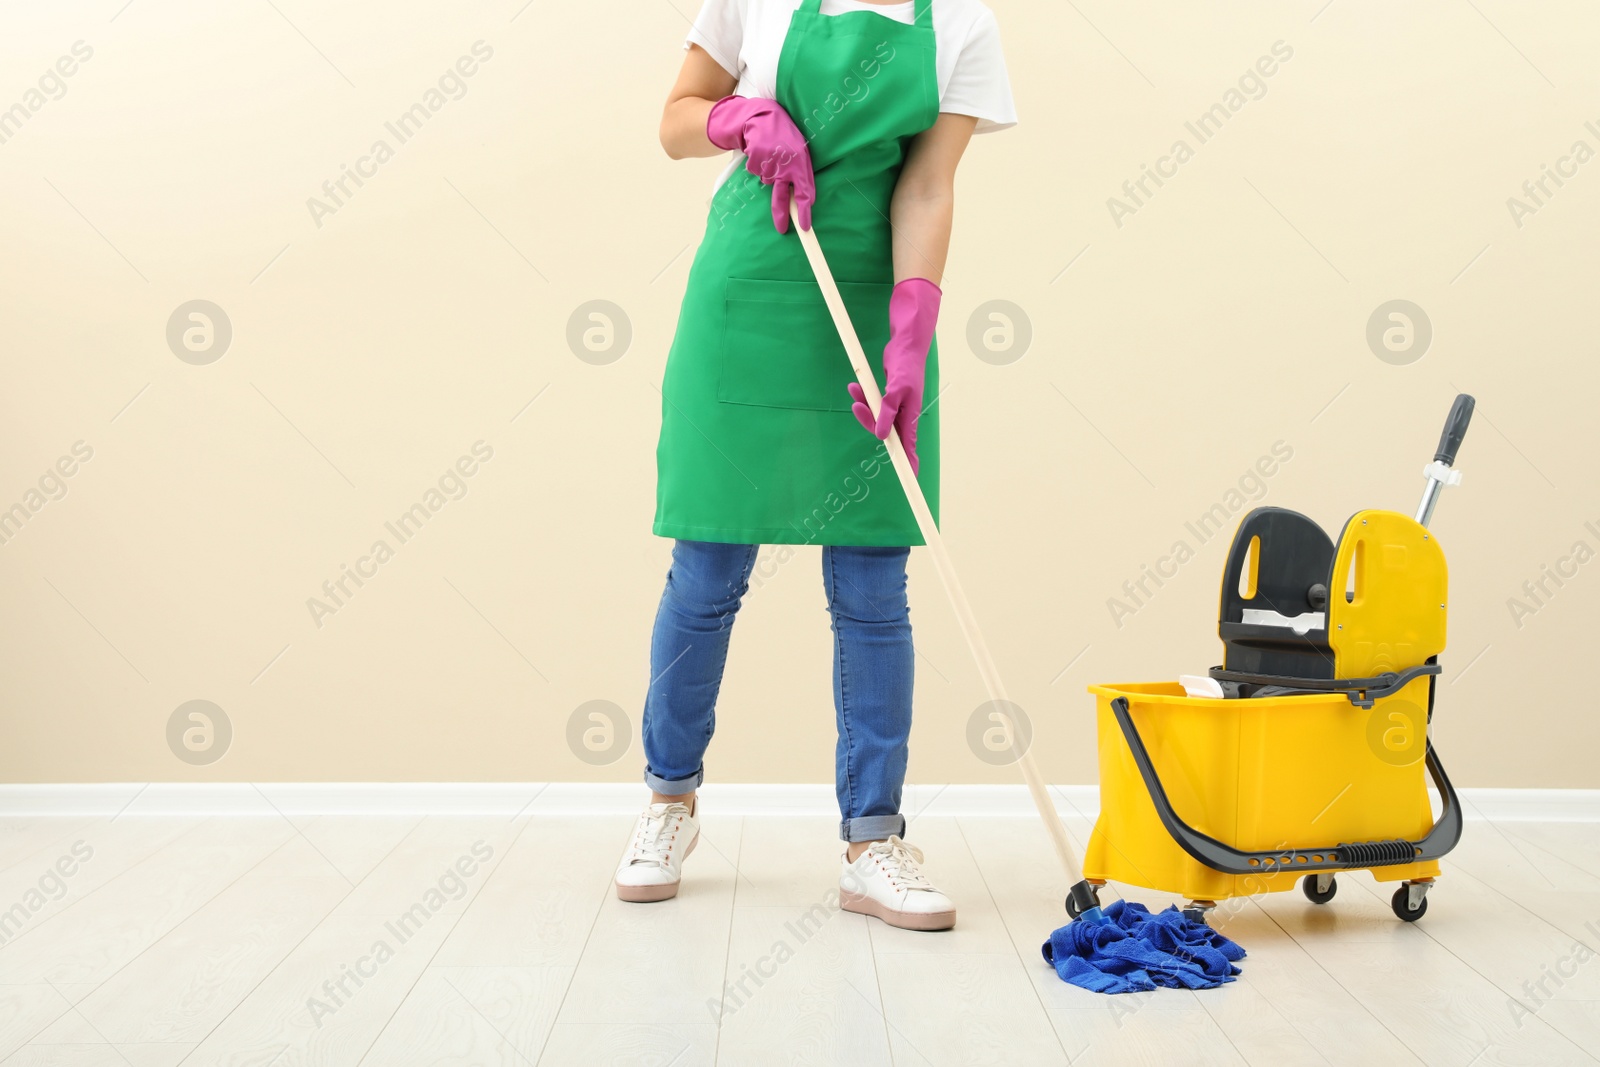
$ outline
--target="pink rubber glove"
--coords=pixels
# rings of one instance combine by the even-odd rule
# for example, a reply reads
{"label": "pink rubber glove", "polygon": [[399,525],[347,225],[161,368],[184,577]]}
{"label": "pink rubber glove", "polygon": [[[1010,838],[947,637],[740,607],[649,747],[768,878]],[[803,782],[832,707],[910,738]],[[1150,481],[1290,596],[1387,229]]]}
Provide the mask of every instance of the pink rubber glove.
{"label": "pink rubber glove", "polygon": [[861,384],[852,381],[847,388],[854,401],[852,411],[863,426],[881,440],[887,439],[891,425],[896,429],[915,472],[920,467],[916,451],[917,422],[923,405],[926,360],[934,334],[942,293],[939,287],[926,278],[908,278],[896,284],[891,295],[889,314],[891,333],[883,355],[886,385],[878,416],[874,421]]}
{"label": "pink rubber glove", "polygon": [[743,151],[747,157],[746,170],[773,187],[772,214],[777,233],[784,234],[788,230],[790,198],[794,198],[803,229],[811,229],[811,208],[816,198],[815,178],[805,138],[782,106],[775,100],[730,95],[717,102],[708,115],[706,132],[711,142],[719,148]]}

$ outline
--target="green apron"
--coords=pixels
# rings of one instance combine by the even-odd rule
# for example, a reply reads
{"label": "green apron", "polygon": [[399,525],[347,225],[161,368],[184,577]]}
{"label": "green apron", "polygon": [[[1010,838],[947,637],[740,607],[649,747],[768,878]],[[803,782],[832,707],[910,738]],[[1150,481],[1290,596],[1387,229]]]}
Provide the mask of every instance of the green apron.
{"label": "green apron", "polygon": [[[851,414],[852,369],[796,234],[774,231],[770,187],[739,166],[714,195],[704,238],[695,257],[664,376],[655,534],[723,543],[904,546],[924,543],[883,446]],[[931,0],[919,0],[911,26],[870,10],[823,16],[819,0],[806,0],[792,16],[777,71],[777,98],[807,138],[817,184],[815,228],[880,385],[893,277],[889,216],[891,200],[910,139],[932,126],[939,113]],[[937,344],[927,360],[925,403],[918,430],[919,480],[934,515],[938,515],[939,430]]]}

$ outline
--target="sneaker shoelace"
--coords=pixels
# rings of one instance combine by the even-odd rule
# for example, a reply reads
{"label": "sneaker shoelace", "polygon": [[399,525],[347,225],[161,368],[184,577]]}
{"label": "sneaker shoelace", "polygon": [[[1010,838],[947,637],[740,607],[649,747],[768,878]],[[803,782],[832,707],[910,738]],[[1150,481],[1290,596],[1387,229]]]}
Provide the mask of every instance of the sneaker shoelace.
{"label": "sneaker shoelace", "polygon": [[876,843],[865,850],[883,867],[891,885],[899,889],[936,891],[931,882],[918,866],[925,859],[921,850],[898,837],[891,835],[886,841]]}
{"label": "sneaker shoelace", "polygon": [[688,808],[681,803],[665,804],[650,804],[641,815],[630,852],[629,865],[648,864],[664,867],[682,824],[682,820],[690,814]]}

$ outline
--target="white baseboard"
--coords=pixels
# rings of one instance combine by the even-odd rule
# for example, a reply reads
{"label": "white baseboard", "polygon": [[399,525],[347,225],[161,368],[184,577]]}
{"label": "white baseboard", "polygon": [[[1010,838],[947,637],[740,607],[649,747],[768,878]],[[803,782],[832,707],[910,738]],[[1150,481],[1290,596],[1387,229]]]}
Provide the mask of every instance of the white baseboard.
{"label": "white baseboard", "polygon": [[[643,785],[630,783],[105,783],[75,784],[0,785],[0,817],[45,816],[295,815],[366,815],[510,816],[528,812],[544,814],[636,814],[644,796]],[[1556,789],[1461,789],[1467,820],[1573,822],[1600,822],[1600,790]],[[710,784],[700,790],[707,810],[733,815],[839,817],[833,785],[825,784]],[[908,815],[1030,817],[1035,811],[1023,785],[907,785],[901,809]],[[1051,786],[1057,810],[1065,816],[1090,818],[1099,813],[1098,787],[1090,785]]]}

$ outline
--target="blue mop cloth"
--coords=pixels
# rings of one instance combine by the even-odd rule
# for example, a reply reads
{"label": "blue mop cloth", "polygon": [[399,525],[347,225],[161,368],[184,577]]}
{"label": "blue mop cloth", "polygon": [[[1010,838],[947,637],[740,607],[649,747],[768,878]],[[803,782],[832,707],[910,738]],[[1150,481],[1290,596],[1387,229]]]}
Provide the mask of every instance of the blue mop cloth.
{"label": "blue mop cloth", "polygon": [[1142,905],[1119,900],[1105,907],[1097,923],[1093,911],[1053,932],[1041,951],[1063,980],[1091,991],[1112,994],[1152,990],[1158,987],[1195,989],[1212,988],[1233,980],[1241,970],[1232,964],[1246,955],[1243,949],[1205,924],[1187,919],[1174,905],[1154,916]]}

